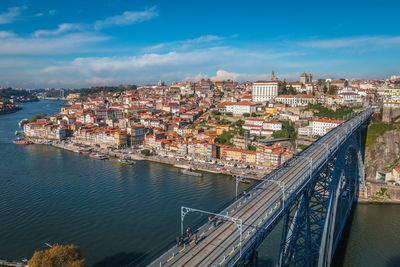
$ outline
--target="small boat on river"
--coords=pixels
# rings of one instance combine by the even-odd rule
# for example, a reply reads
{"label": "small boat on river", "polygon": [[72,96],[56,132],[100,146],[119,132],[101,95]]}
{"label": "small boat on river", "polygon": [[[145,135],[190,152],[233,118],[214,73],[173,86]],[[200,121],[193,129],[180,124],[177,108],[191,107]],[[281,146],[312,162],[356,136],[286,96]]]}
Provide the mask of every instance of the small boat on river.
{"label": "small boat on river", "polygon": [[128,165],[133,165],[134,163],[135,162],[127,159],[120,159],[118,160],[121,164]]}
{"label": "small boat on river", "polygon": [[183,174],[195,176],[202,177],[202,173],[195,172],[190,168],[188,169],[184,169],[180,171],[183,173]]}
{"label": "small boat on river", "polygon": [[95,159],[104,160],[108,159],[110,158],[106,155],[101,154],[97,153],[94,153],[90,154],[90,157]]}
{"label": "small boat on river", "polygon": [[28,145],[32,144],[30,141],[22,139],[23,138],[18,138],[16,139],[12,142],[16,145]]}

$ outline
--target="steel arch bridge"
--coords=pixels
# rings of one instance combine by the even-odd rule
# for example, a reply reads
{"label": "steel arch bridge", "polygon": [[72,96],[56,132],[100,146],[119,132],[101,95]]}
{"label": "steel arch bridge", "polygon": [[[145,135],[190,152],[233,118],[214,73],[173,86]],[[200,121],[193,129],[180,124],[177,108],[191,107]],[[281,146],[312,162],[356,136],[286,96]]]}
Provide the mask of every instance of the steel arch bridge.
{"label": "steel arch bridge", "polygon": [[222,211],[214,213],[186,207],[182,207],[181,215],[182,229],[185,216],[191,212],[203,213],[215,217],[216,221],[212,223],[206,223],[194,231],[198,237],[196,241],[188,239],[180,246],[175,245],[151,263],[150,266],[243,266],[255,264],[258,247],[279,222],[283,219],[283,227],[278,266],[330,266],[331,262],[342,232],[360,187],[364,187],[363,159],[364,155],[366,132],[370,117],[373,113],[372,109],[368,108],[328,133],[288,161],[245,194]]}

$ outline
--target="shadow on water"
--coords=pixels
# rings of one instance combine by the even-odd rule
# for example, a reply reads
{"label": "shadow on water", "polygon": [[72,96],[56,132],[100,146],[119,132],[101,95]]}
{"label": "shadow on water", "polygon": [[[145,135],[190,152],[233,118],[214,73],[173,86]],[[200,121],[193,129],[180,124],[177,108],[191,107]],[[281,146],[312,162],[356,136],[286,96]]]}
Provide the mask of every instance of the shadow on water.
{"label": "shadow on water", "polygon": [[334,257],[332,262],[332,266],[343,266],[344,264],[344,260],[345,254],[348,244],[350,234],[354,219],[356,213],[357,205],[358,204],[354,203],[349,216],[347,220],[346,224],[341,235],[341,237],[336,249]]}
{"label": "shadow on water", "polygon": [[105,258],[98,262],[93,265],[93,267],[110,267],[129,266],[140,266],[143,261],[148,255],[144,253],[136,252],[121,252],[114,255]]}
{"label": "shadow on water", "polygon": [[400,266],[400,255],[398,255],[396,256],[391,258],[388,262],[386,266],[389,267],[396,267]]}

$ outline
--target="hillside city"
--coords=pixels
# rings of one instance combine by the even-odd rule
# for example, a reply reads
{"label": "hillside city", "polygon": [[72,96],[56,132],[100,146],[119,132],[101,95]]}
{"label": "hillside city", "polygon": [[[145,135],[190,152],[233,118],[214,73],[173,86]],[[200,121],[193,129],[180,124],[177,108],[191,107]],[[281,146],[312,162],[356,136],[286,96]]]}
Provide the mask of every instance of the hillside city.
{"label": "hillside city", "polygon": [[88,148],[105,153],[120,153],[119,157],[145,156],[149,159],[175,164],[180,163],[195,168],[217,172],[251,176],[260,178],[292,157],[294,153],[300,151],[369,104],[383,100],[385,106],[400,105],[400,77],[394,76],[385,80],[369,80],[323,79],[313,80],[311,73],[302,73],[298,81],[288,82],[280,80],[273,71],[269,81],[260,81],[239,83],[231,80],[217,81],[203,79],[197,82],[175,83],[168,85],[161,81],[157,85],[135,86],[123,86],[119,92],[103,91],[88,95],[73,91],[63,90],[69,105],[61,107],[60,113],[43,118],[37,118],[24,125],[24,137],[36,142],[54,141],[66,148],[71,145],[73,150]]}

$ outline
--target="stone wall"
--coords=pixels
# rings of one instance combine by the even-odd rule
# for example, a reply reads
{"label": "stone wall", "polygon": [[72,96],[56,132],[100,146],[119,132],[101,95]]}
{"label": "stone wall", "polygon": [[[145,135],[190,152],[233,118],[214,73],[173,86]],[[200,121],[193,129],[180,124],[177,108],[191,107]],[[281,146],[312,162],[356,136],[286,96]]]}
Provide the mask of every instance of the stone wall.
{"label": "stone wall", "polygon": [[395,118],[399,116],[400,116],[400,108],[398,108],[384,107],[383,109],[382,120],[383,122],[388,123],[392,121]]}
{"label": "stone wall", "polygon": [[[400,186],[389,185],[383,184],[372,183],[368,183],[367,186],[367,190],[368,198],[374,200],[395,200],[400,201]],[[383,197],[378,193],[376,193],[381,191],[381,187],[386,189],[385,196]]]}
{"label": "stone wall", "polygon": [[381,136],[378,137],[372,145],[366,147],[365,156],[365,162],[364,167],[366,178],[370,180],[375,180],[377,170],[391,171],[395,168],[400,168],[400,130],[392,130],[386,132]]}

